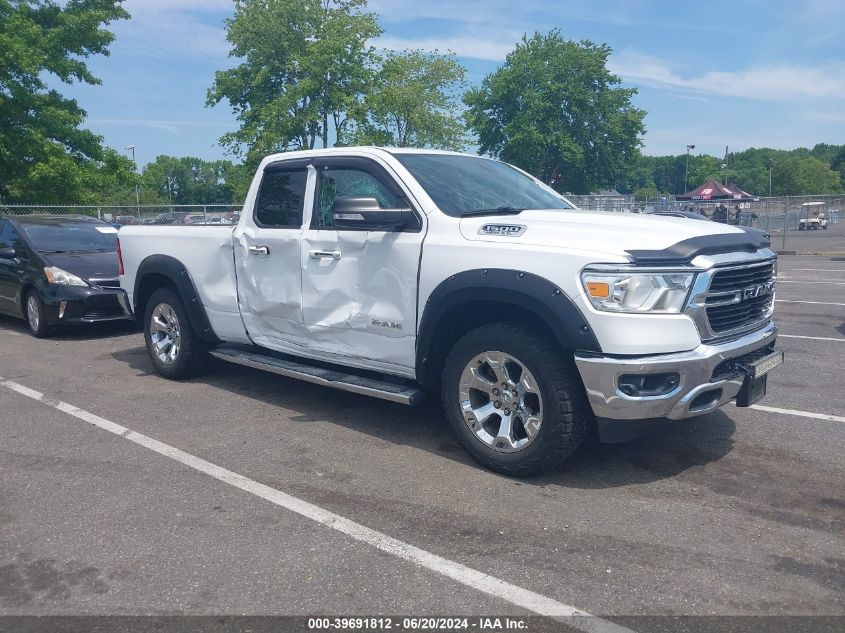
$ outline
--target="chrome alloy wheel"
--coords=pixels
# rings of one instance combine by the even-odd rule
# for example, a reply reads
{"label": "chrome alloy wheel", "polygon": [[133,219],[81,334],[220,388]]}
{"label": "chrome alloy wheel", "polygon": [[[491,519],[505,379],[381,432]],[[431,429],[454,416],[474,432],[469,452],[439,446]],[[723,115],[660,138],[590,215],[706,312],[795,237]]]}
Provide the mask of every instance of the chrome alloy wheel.
{"label": "chrome alloy wheel", "polygon": [[40,315],[38,301],[34,294],[32,294],[28,297],[26,306],[27,308],[27,319],[30,327],[33,332],[37,332],[40,324]]}
{"label": "chrome alloy wheel", "polygon": [[176,361],[181,347],[181,332],[177,315],[170,305],[161,303],[153,310],[150,323],[150,337],[154,352],[161,363],[170,364]]}
{"label": "chrome alloy wheel", "polygon": [[481,442],[493,449],[502,452],[518,452],[530,445],[538,435],[542,422],[542,400],[538,384],[531,373],[522,362],[510,355],[497,351],[489,351],[478,355],[467,364],[460,378],[459,399],[464,421],[468,427]]}

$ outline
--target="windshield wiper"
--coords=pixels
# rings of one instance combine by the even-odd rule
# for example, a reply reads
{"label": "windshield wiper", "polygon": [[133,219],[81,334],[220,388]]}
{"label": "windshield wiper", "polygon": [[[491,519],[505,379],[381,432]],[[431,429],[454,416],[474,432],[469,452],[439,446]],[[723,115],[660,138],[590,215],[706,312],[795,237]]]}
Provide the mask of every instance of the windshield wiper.
{"label": "windshield wiper", "polygon": [[466,211],[461,214],[461,217],[492,215],[517,215],[526,209],[509,206],[500,206],[500,207],[485,209],[477,209]]}
{"label": "windshield wiper", "polygon": [[76,254],[94,252],[100,252],[98,251],[92,251],[76,249],[74,250],[58,250],[46,249],[42,249],[37,251],[40,253],[49,254]]}

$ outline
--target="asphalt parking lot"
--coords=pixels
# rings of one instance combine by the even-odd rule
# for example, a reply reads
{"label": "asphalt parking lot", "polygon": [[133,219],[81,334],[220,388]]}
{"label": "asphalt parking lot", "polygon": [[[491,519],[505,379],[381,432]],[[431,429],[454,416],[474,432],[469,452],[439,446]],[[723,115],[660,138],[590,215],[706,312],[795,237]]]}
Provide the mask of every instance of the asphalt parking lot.
{"label": "asphalt parking lot", "polygon": [[619,621],[618,615],[845,615],[845,257],[781,257],[776,313],[787,364],[770,375],[769,394],[755,409],[733,407],[674,426],[654,437],[620,445],[589,445],[557,472],[529,480],[512,480],[478,468],[457,444],[435,404],[412,409],[225,364],[213,364],[206,375],[182,384],[154,376],[139,331],[122,324],[68,332],[53,339],[33,340],[20,322],[0,316],[0,537],[0,615],[336,614],[505,615],[588,613]]}

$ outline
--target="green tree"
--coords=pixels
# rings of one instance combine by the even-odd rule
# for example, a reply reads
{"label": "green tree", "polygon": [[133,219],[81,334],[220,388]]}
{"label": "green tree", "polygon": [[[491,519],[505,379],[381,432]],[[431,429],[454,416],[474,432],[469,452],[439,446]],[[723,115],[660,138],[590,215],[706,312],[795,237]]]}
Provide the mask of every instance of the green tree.
{"label": "green tree", "polygon": [[621,80],[607,69],[607,60],[612,48],[587,41],[576,42],[565,39],[557,29],[546,35],[537,33],[521,42],[507,57],[503,66],[484,79],[481,86],[468,92],[464,99],[468,109],[466,116],[470,128],[479,136],[479,150],[517,165],[561,191],[587,193],[597,188],[613,185],[637,156],[645,111],[633,107],[631,100],[637,90],[620,87]]}
{"label": "green tree", "polygon": [[227,39],[232,45],[230,56],[242,60],[234,68],[218,71],[208,94],[207,105],[214,105],[227,99],[240,122],[239,130],[222,136],[221,144],[236,154],[246,153],[248,160],[254,163],[257,156],[289,149],[312,149],[320,138],[324,147],[328,145],[331,130],[340,135],[350,123],[349,114],[358,110],[372,78],[375,50],[367,42],[381,33],[374,15],[366,11],[366,0],[236,0],[234,17],[227,20]]}
{"label": "green tree", "polygon": [[842,179],[843,183],[845,183],[845,145],[841,145],[838,150],[832,159],[831,168],[839,173]]}
{"label": "green tree", "polygon": [[227,160],[207,161],[194,157],[184,157],[180,158],[161,155],[153,162],[146,165],[142,172],[141,179],[142,187],[156,192],[162,200],[175,204],[231,204],[244,198],[236,198],[236,183],[240,175],[240,168]]}
{"label": "green tree", "polygon": [[696,188],[711,179],[721,182],[723,181],[724,174],[722,166],[724,162],[722,158],[715,157],[710,155],[703,154],[695,156],[691,156],[689,163],[688,191]]}
{"label": "green tree", "polygon": [[789,155],[777,159],[773,166],[773,195],[789,195],[828,194],[839,193],[843,191],[843,182],[841,176],[822,161],[811,156],[802,157]]}
{"label": "green tree", "polygon": [[466,139],[466,129],[461,120],[459,111],[460,99],[458,92],[465,87],[466,69],[450,54],[429,53],[418,50],[388,53],[383,60],[372,87],[363,104],[366,113],[358,124],[342,141],[354,144],[371,144],[401,147],[427,147],[458,150],[464,147]]}
{"label": "green tree", "polygon": [[845,146],[823,143],[817,143],[809,152],[810,155],[830,165],[835,161],[838,154]]}
{"label": "green tree", "polygon": [[44,200],[62,194],[64,202],[76,202],[86,187],[84,181],[106,158],[99,136],[81,128],[86,114],[79,105],[48,86],[48,81],[53,80],[68,84],[77,81],[90,84],[101,83],[90,72],[84,60],[92,55],[106,55],[114,35],[103,27],[113,21],[129,17],[119,0],[0,0],[0,150],[0,200],[8,202]]}
{"label": "green tree", "polygon": [[[769,190],[769,165],[772,165],[773,194],[778,195],[788,195],[836,193],[842,190],[845,182],[845,146],[817,144],[813,149],[799,148],[791,150],[783,150],[768,148],[753,148],[729,154],[729,180],[744,190],[756,195],[766,196]],[[685,155],[672,156],[639,156],[626,172],[619,189],[625,192],[653,192],[661,194],[674,194],[683,188],[684,167]],[[703,154],[689,157],[689,189],[693,189],[710,179],[724,182],[724,158]]]}

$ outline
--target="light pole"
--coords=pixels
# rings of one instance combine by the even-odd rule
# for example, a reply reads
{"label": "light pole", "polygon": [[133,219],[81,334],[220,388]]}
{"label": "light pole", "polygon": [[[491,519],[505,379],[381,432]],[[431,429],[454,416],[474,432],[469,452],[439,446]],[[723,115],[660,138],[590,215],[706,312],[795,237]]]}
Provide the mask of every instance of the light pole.
{"label": "light pole", "polygon": [[728,175],[729,155],[728,146],[726,146],[725,157],[724,165],[723,166],[725,171],[724,176],[724,185],[727,186],[728,182]]}
{"label": "light pole", "polygon": [[[128,145],[124,149],[131,152],[134,170],[137,176],[137,163],[135,157],[135,145]],[[139,187],[137,182],[135,183],[136,205],[136,209],[139,220],[140,220],[140,208]]]}
{"label": "light pole", "polygon": [[688,179],[689,163],[690,151],[695,149],[695,144],[687,144],[686,147],[686,159],[685,174],[685,178],[684,193],[688,192]]}

